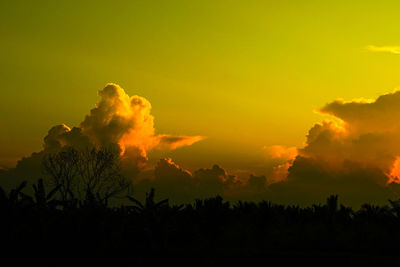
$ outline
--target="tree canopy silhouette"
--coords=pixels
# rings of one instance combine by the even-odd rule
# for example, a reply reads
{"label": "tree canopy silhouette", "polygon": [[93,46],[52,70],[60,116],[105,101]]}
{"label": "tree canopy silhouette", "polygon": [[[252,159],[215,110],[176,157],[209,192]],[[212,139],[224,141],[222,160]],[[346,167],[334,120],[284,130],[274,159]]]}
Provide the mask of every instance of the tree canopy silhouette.
{"label": "tree canopy silhouette", "polygon": [[82,200],[89,201],[95,201],[106,204],[111,197],[123,196],[131,190],[132,182],[121,173],[121,165],[120,150],[108,147],[94,148],[82,150],[78,150],[68,147],[58,152],[50,154],[44,157],[43,164],[45,172],[50,178],[51,184],[59,189],[60,196],[62,201],[69,201],[73,200],[77,197]]}

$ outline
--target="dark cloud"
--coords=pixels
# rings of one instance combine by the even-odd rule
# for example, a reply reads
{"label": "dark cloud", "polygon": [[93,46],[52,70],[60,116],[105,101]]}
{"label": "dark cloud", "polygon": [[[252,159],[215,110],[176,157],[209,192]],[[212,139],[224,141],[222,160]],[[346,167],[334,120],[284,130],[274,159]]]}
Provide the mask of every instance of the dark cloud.
{"label": "dark cloud", "polygon": [[49,130],[47,135],[44,139],[44,146],[43,144],[44,151],[49,153],[58,151],[65,146],[69,146],[73,147],[77,149],[82,149],[93,146],[92,144],[88,137],[88,136],[82,134],[81,128],[73,127],[72,130],[64,124],[54,126]]}
{"label": "dark cloud", "polygon": [[143,197],[145,192],[152,187],[156,188],[157,194],[162,198],[168,198],[174,202],[190,202],[197,198],[213,197],[219,195],[230,200],[238,200],[243,198],[255,200],[255,197],[259,197],[260,193],[265,193],[266,180],[265,176],[257,176],[251,175],[247,180],[242,180],[234,175],[230,174],[225,170],[216,164],[210,168],[202,168],[192,173],[176,164],[169,158],[159,160],[154,170],[153,174],[147,173],[150,177],[146,177],[135,184],[136,191]]}
{"label": "dark cloud", "polygon": [[270,200],[288,204],[298,204],[309,205],[316,202],[323,203],[328,195],[338,194],[343,203],[358,206],[366,202],[380,204],[386,203],[389,198],[396,199],[396,194],[387,186],[381,183],[387,180],[386,175],[378,168],[362,166],[355,162],[345,161],[342,169],[338,169],[337,166],[333,166],[329,163],[321,160],[298,156],[289,170],[289,174],[287,180],[273,184],[268,189],[268,196]]}

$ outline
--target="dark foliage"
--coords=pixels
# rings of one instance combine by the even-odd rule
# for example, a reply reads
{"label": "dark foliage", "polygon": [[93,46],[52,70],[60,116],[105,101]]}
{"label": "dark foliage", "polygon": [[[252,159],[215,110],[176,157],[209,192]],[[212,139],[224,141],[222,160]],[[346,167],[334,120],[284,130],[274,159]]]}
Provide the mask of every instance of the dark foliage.
{"label": "dark foliage", "polygon": [[325,261],[324,265],[348,263],[364,263],[397,264],[396,254],[400,246],[400,201],[389,201],[390,206],[376,206],[365,204],[358,212],[339,204],[337,196],[330,196],[325,205],[315,205],[307,207],[277,205],[266,201],[258,202],[239,202],[232,204],[218,196],[179,206],[170,206],[167,199],[156,202],[154,188],[149,192],[144,203],[130,196],[126,196],[133,204],[113,207],[96,198],[90,201],[74,199],[67,202],[55,199],[57,190],[62,190],[60,184],[47,193],[43,185],[43,181],[39,180],[34,187],[34,196],[28,196],[22,192],[27,183],[22,184],[8,194],[0,188],[1,235],[3,244],[12,249],[20,251],[36,249],[44,253],[67,253],[97,251],[95,253],[117,251],[129,256],[130,262],[142,266],[154,266],[163,265],[167,261],[173,261],[177,264],[204,266],[247,264],[261,260],[265,263],[297,263],[301,261]]}

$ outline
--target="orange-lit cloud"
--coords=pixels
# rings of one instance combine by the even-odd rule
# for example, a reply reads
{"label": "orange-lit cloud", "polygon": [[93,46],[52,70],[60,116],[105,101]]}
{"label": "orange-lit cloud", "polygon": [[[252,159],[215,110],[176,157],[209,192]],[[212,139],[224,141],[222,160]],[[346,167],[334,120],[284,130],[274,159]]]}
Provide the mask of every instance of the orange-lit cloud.
{"label": "orange-lit cloud", "polygon": [[400,46],[381,46],[369,45],[364,48],[368,50],[368,51],[377,52],[385,52],[395,54],[400,54]]}
{"label": "orange-lit cloud", "polygon": [[[321,113],[332,116],[333,118],[342,122],[339,126],[333,121],[326,120],[321,124],[315,124],[310,130],[307,136],[306,145],[303,149],[299,149],[299,155],[308,158],[312,158],[326,163],[336,170],[340,169],[345,171],[352,167],[351,162],[359,167],[370,168],[376,168],[387,174],[389,181],[396,181],[392,179],[393,173],[392,169],[395,161],[400,155],[400,91],[379,96],[375,101],[352,101],[346,102],[342,100],[335,101],[326,105],[319,110]],[[381,183],[384,181],[380,180],[376,183]]]}
{"label": "orange-lit cloud", "polygon": [[191,201],[195,198],[211,197],[218,194],[231,199],[249,199],[254,200],[269,199],[279,201],[290,200],[300,203],[302,199],[308,199],[310,203],[332,194],[338,194],[357,203],[375,198],[388,199],[394,184],[400,182],[400,91],[383,95],[374,100],[334,101],[322,107],[318,112],[329,118],[314,124],[308,132],[304,147],[300,148],[276,145],[262,147],[265,163],[259,164],[257,176],[248,169],[249,178],[233,175],[218,165],[190,172],[169,158],[159,160],[154,169],[148,169],[139,179],[137,175],[146,163],[148,150],[157,149],[175,149],[181,146],[190,145],[203,139],[201,136],[175,136],[164,134],[155,134],[154,123],[150,103],[142,97],[127,95],[122,88],[114,84],[109,84],[99,93],[101,98],[96,106],[78,127],[71,128],[63,124],[52,127],[44,139],[44,150],[19,161],[17,168],[31,170],[33,166],[38,166],[44,153],[50,153],[66,146],[81,148],[89,146],[114,145],[121,149],[122,156],[122,166],[125,172],[133,177],[137,192],[146,192],[152,187],[156,188],[161,196],[168,197],[177,201]]}
{"label": "orange-lit cloud", "polygon": [[294,160],[298,154],[298,149],[295,147],[288,147],[280,145],[274,145],[270,146],[264,146],[263,149],[267,154],[266,161],[274,161],[277,163],[272,166],[272,172],[269,173],[268,184],[269,184],[285,180],[288,174],[288,170],[292,165]]}
{"label": "orange-lit cloud", "polygon": [[289,169],[293,164],[294,160],[290,160],[286,162],[275,166],[273,166],[273,171],[271,175],[268,180],[269,185],[270,184],[286,180],[287,177],[289,173]]}
{"label": "orange-lit cloud", "polygon": [[151,105],[149,101],[142,97],[138,96],[129,96],[120,86],[111,83],[106,85],[104,89],[99,91],[100,100],[80,124],[79,127],[75,127],[71,128],[64,124],[53,126],[48,132],[44,139],[43,150],[37,153],[33,153],[30,157],[23,158],[17,162],[17,169],[23,173],[27,172],[34,176],[33,173],[37,175],[41,174],[40,170],[41,160],[44,154],[55,152],[66,146],[70,146],[79,149],[83,149],[98,146],[115,146],[120,149],[122,157],[122,164],[125,171],[128,175],[133,176],[139,172],[139,168],[143,167],[147,160],[147,151],[154,149],[167,149],[172,150],[184,146],[189,146],[203,139],[203,136],[174,136],[165,134],[155,135],[154,118],[151,114]]}
{"label": "orange-lit cloud", "polygon": [[389,178],[388,182],[389,184],[393,182],[399,184],[400,184],[400,156],[398,156],[393,163],[392,168],[391,168],[389,173],[387,174]]}
{"label": "orange-lit cloud", "polygon": [[187,136],[155,135],[154,118],[151,114],[151,105],[149,101],[142,97],[138,96],[129,96],[120,86],[110,83],[103,90],[99,91],[100,100],[85,118],[80,125],[83,134],[89,137],[92,142],[97,145],[119,144],[123,154],[128,147],[136,147],[145,159],[148,151],[157,147],[161,147],[171,149],[175,149],[182,146],[187,146],[204,139],[200,136]]}
{"label": "orange-lit cloud", "polygon": [[366,201],[370,202],[381,203],[390,198],[398,197],[400,174],[400,90],[380,96],[375,100],[366,100],[362,99],[350,101],[336,100],[322,107],[318,112],[328,118],[319,123],[314,124],[308,132],[304,147],[298,149],[275,146],[264,148],[270,159],[279,158],[287,161],[275,164],[272,172],[267,176],[268,186],[264,197],[279,202],[308,204],[323,199],[330,194],[339,194],[344,200],[353,205],[358,205]]}
{"label": "orange-lit cloud", "polygon": [[175,149],[184,146],[189,146],[195,143],[204,139],[206,137],[200,136],[174,136],[163,134],[156,137],[158,141],[157,142],[158,146],[161,150],[163,148],[170,149]]}
{"label": "orange-lit cloud", "polygon": [[288,147],[280,145],[274,145],[270,146],[265,146],[263,147],[264,151],[266,151],[270,157],[275,158],[281,159],[288,160],[294,159],[297,155],[298,154],[297,149],[296,147]]}

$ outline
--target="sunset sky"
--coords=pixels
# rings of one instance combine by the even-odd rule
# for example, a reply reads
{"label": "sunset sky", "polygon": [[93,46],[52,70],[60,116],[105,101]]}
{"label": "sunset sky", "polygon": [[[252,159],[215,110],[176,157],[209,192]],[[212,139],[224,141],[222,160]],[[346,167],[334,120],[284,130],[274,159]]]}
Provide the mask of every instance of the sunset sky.
{"label": "sunset sky", "polygon": [[[203,140],[172,150],[149,150],[149,162],[154,162],[163,157],[170,157],[182,167],[192,170],[217,164],[234,174],[244,172],[266,175],[263,167],[269,159],[268,149],[273,145],[304,148],[308,131],[315,125],[330,116],[315,111],[338,99],[349,101],[362,99],[371,101],[400,88],[400,23],[399,19],[400,1],[224,1],[2,1],[0,24],[1,41],[0,72],[2,84],[0,151],[0,165],[4,168],[14,167],[17,160],[43,148],[43,139],[54,125],[65,124],[72,128],[79,125],[99,101],[98,91],[110,83],[118,84],[130,96],[139,95],[151,103],[155,134],[167,134],[173,136],[202,136]],[[329,112],[338,117],[335,110]]]}

